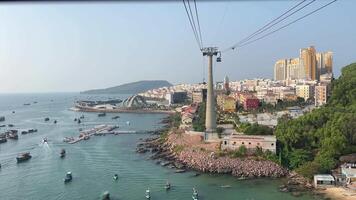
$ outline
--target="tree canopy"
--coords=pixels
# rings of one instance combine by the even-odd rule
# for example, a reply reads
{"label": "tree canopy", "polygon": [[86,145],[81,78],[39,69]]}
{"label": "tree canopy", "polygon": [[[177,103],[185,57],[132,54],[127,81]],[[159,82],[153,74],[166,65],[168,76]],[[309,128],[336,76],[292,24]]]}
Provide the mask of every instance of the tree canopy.
{"label": "tree canopy", "polygon": [[303,116],[295,119],[284,118],[280,120],[276,128],[275,133],[280,144],[280,150],[282,154],[282,163],[292,169],[295,169],[302,174],[309,177],[316,173],[325,173],[336,167],[339,157],[344,154],[356,152],[356,62],[347,66],[342,69],[342,74],[337,80],[333,80],[331,86],[332,90],[332,94],[326,105]]}

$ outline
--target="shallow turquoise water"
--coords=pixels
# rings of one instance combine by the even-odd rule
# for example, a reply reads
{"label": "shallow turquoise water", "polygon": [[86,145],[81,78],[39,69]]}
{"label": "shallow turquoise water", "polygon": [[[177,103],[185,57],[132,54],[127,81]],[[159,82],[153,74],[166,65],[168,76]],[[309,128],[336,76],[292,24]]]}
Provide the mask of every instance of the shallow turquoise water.
{"label": "shallow turquoise water", "polygon": [[[23,94],[21,95],[0,95],[0,116],[6,116],[6,124],[13,123],[16,128],[38,128],[37,134],[19,135],[19,140],[0,144],[0,162],[2,166],[0,170],[0,200],[11,200],[26,199],[41,200],[98,199],[105,190],[109,191],[113,199],[145,199],[145,188],[150,187],[152,200],[159,200],[168,199],[172,200],[191,199],[192,187],[196,187],[203,200],[216,200],[220,199],[233,200],[257,200],[278,199],[282,200],[305,199],[314,199],[310,196],[306,195],[296,198],[288,194],[279,192],[277,187],[281,184],[281,180],[262,179],[256,180],[238,180],[232,176],[206,174],[193,178],[194,171],[176,175],[173,170],[163,167],[148,159],[148,155],[135,154],[136,143],[141,139],[149,136],[142,134],[92,137],[90,140],[71,145],[61,142],[64,136],[77,136],[79,128],[89,128],[99,124],[119,124],[121,130],[152,130],[159,127],[158,122],[165,116],[161,114],[118,114],[122,117],[116,121],[110,118],[117,114],[109,114],[105,117],[99,118],[93,113],[84,113],[85,117],[83,124],[79,125],[73,121],[74,117],[79,117],[82,113],[73,112],[68,110],[72,105],[74,100],[86,97],[78,94]],[[17,154],[24,151],[30,151],[33,156],[28,162],[17,164],[15,158]],[[70,184],[63,184],[63,179],[67,171],[72,171],[74,179]],[[65,159],[59,159],[59,152],[61,148],[66,148],[67,155]],[[167,179],[172,183],[171,191],[165,192],[164,185]],[[42,145],[41,140],[46,136],[49,140],[49,146]],[[115,182],[112,177],[115,173],[119,174],[119,181]],[[44,117],[51,117],[51,123],[44,122]],[[22,104],[37,101],[39,103],[26,106]],[[231,185],[231,188],[221,188],[220,185]],[[52,124],[54,119],[58,120],[58,124]],[[131,121],[130,127],[124,122]],[[7,128],[1,128],[0,132],[4,132]],[[13,109],[16,113],[12,114]]]}

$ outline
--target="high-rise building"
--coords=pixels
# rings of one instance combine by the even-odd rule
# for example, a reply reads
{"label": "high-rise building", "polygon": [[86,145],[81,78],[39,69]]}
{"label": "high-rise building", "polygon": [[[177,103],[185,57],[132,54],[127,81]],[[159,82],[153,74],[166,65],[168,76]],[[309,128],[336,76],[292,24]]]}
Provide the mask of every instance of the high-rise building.
{"label": "high-rise building", "polygon": [[285,59],[280,59],[282,60],[278,60],[275,64],[274,69],[274,80],[285,80],[287,77],[287,60]]}
{"label": "high-rise building", "polygon": [[305,75],[303,65],[303,60],[299,58],[296,58],[292,59],[288,59],[287,62],[287,75],[286,79],[290,80],[301,79],[305,79]]}
{"label": "high-rise building", "polygon": [[330,74],[332,74],[333,57],[333,53],[330,51],[327,52],[319,53],[316,54],[316,60],[317,70],[318,80],[319,80],[321,75],[329,73]]}
{"label": "high-rise building", "polygon": [[332,75],[333,69],[333,52],[329,51],[327,52],[325,52],[324,55],[324,63],[326,71],[326,73],[331,73]]}
{"label": "high-rise building", "polygon": [[315,46],[311,46],[307,48],[300,49],[300,58],[302,59],[304,68],[305,75],[306,79],[315,80],[317,80],[317,76],[316,61],[316,51],[314,47]]}
{"label": "high-rise building", "polygon": [[309,47],[300,49],[300,54],[299,58],[285,59],[278,60],[275,64],[274,69],[274,80],[294,80],[298,79],[315,80],[320,80],[320,75],[328,73],[332,74],[333,60],[333,53],[330,51],[321,53],[317,53],[313,45]]}

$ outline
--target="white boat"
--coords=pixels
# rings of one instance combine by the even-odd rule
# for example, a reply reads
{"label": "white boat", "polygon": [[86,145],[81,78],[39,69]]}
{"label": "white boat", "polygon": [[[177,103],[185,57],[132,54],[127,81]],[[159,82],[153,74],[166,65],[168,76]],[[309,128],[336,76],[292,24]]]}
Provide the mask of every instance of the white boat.
{"label": "white boat", "polygon": [[150,199],[150,192],[149,187],[146,191],[146,196],[145,194],[146,199]]}
{"label": "white boat", "polygon": [[198,193],[196,189],[194,188],[193,187],[193,192],[192,199],[194,200],[198,200]]}

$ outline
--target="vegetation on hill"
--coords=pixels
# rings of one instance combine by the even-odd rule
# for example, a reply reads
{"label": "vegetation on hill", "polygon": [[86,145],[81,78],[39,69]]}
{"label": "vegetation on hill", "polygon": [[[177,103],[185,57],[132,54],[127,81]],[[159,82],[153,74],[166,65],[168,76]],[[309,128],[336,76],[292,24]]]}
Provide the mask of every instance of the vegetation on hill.
{"label": "vegetation on hill", "polygon": [[200,103],[198,109],[196,117],[194,118],[192,124],[194,131],[201,131],[199,132],[205,131],[205,117],[206,103]]}
{"label": "vegetation on hill", "polygon": [[237,126],[237,131],[242,132],[247,135],[273,135],[273,129],[269,127],[264,125],[260,125],[256,123],[240,123],[238,127]]}
{"label": "vegetation on hill", "polygon": [[317,173],[326,173],[337,166],[339,157],[344,154],[356,152],[356,63],[347,66],[342,69],[342,75],[336,80],[332,81],[332,95],[326,105],[303,116],[293,120],[286,118],[280,119],[277,127],[275,133],[280,144],[279,145],[282,156],[282,163],[289,168],[294,169],[301,174],[310,178]]}
{"label": "vegetation on hill", "polygon": [[173,85],[167,81],[163,80],[143,80],[145,81],[140,81],[119,85],[120,86],[111,87],[103,89],[99,89],[89,90],[81,92],[81,93],[86,94],[135,94],[147,91],[147,90],[154,89],[162,87],[168,87]]}

